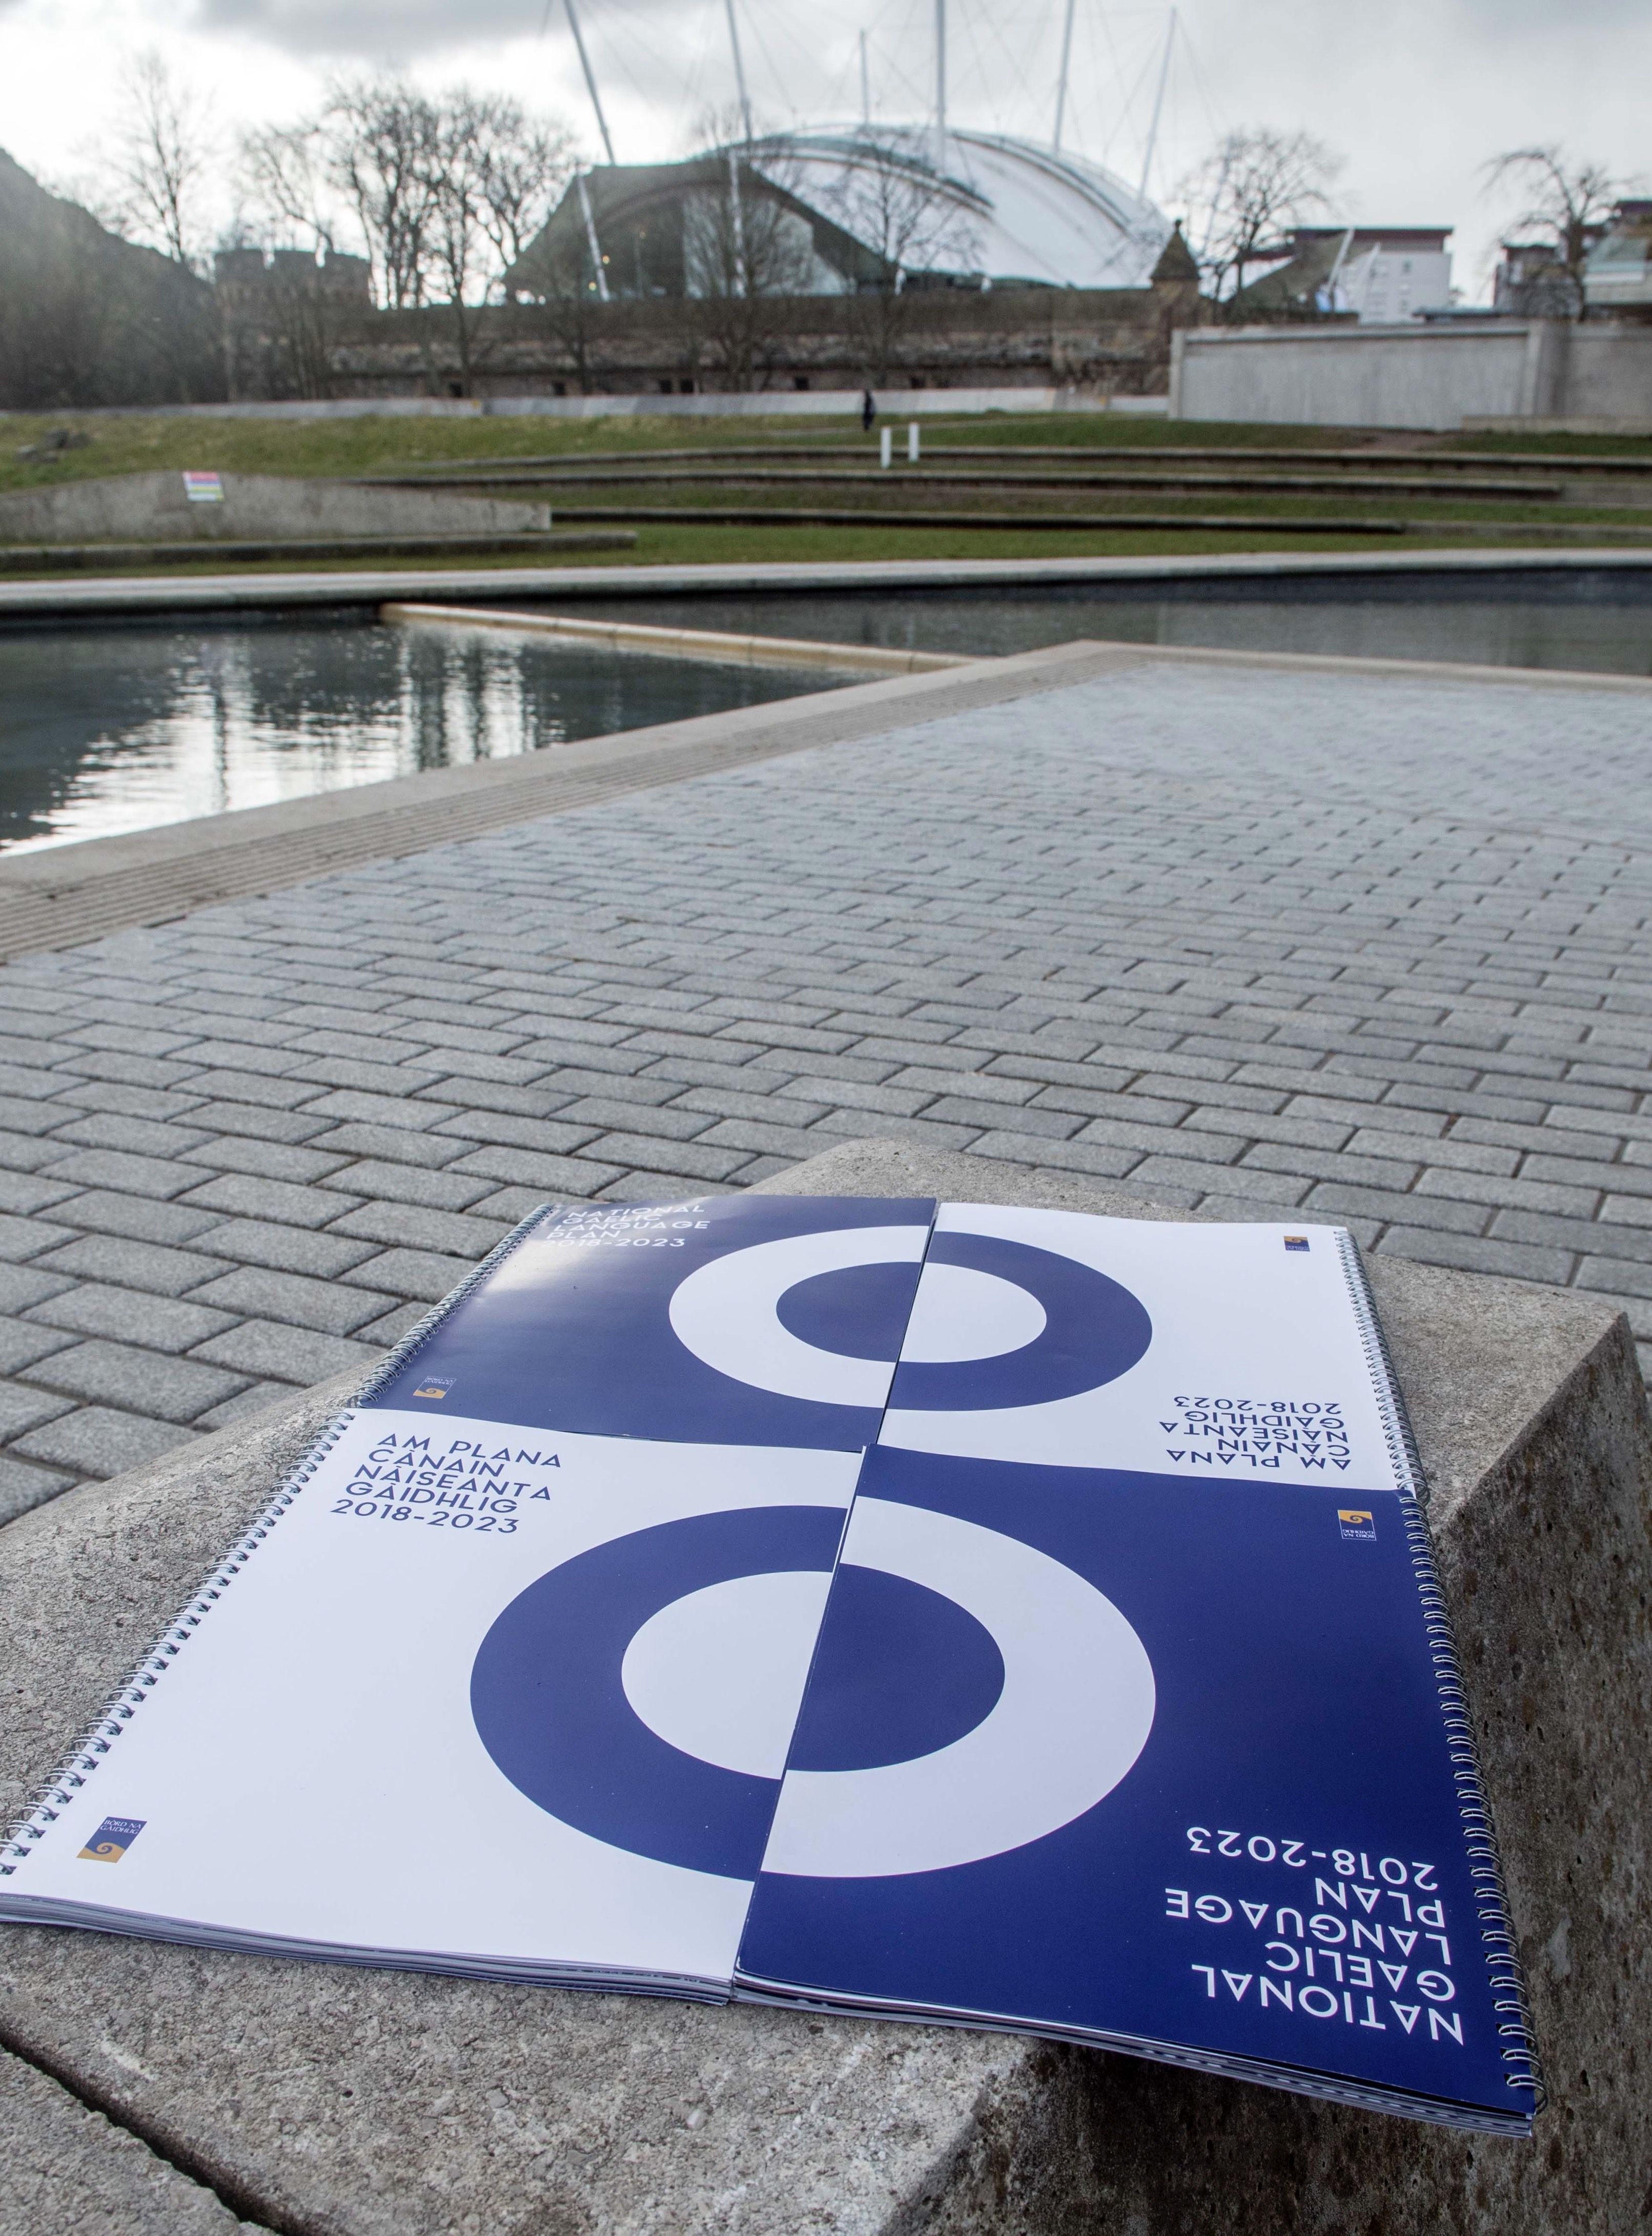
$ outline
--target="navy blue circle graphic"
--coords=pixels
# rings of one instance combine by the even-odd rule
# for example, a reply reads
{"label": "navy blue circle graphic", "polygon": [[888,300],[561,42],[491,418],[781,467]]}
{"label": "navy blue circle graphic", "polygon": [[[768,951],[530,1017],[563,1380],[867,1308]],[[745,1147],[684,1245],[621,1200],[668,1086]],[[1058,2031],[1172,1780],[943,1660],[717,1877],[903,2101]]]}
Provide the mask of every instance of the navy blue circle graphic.
{"label": "navy blue circle graphic", "polygon": [[973,1233],[939,1230],[931,1238],[927,1260],[992,1274],[1028,1292],[1044,1309],[1047,1325],[1036,1338],[1015,1351],[982,1359],[935,1363],[903,1362],[896,1371],[889,1402],[894,1411],[985,1411],[1049,1403],[1101,1386],[1123,1374],[1146,1353],[1152,1338],[1151,1319],[1138,1299],[1118,1282],[1074,1259],[1022,1243]]}
{"label": "navy blue circle graphic", "polygon": [[694,1590],[754,1574],[832,1568],[844,1521],[837,1508],[769,1507],[701,1515],[631,1533],[575,1557],[536,1580],[500,1614],[484,1639],[471,1670],[471,1713],[484,1748],[508,1780],[548,1814],[606,1843],[661,1862],[734,1878],[754,1878],[760,1866],[780,1781],[732,1771],[688,1755],[659,1737],[634,1712],[622,1686],[622,1659],[635,1633],[659,1610]]}
{"label": "navy blue circle graphic", "polygon": [[783,1292],[776,1304],[776,1315],[783,1327],[796,1338],[827,1351],[861,1359],[892,1362],[897,1358],[922,1270],[918,1264],[890,1262],[850,1266],[805,1278]]}
{"label": "navy blue circle graphic", "polygon": [[823,1628],[790,1758],[792,1766],[804,1771],[852,1771],[912,1760],[945,1747],[977,1726],[997,1703],[1004,1680],[1004,1658],[988,1629],[956,1601],[901,1576],[846,1562],[833,1579],[830,1620]]}

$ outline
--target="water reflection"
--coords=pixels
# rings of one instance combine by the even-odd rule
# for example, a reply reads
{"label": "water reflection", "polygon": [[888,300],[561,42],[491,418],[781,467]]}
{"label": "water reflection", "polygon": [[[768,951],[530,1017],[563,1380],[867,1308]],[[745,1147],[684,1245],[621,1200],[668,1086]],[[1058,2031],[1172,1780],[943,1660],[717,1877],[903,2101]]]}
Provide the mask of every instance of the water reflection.
{"label": "water reflection", "polygon": [[91,628],[0,635],[0,849],[16,852],[331,791],[387,777],[513,756],[580,739],[761,702],[823,687],[819,674],[713,667],[469,633],[310,623],[183,629]]}
{"label": "water reflection", "polygon": [[1086,636],[1162,645],[1652,674],[1652,570],[1591,569],[1486,575],[1267,578],[1058,586],[1001,585],[937,590],[721,595],[581,602],[580,612],[636,621],[933,650],[1008,654]]}

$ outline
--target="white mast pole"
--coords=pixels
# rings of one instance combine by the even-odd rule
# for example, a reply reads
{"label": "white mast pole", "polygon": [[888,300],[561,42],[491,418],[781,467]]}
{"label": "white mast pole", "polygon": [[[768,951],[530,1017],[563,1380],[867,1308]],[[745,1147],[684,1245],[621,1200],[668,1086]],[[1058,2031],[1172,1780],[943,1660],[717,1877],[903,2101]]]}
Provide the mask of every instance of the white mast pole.
{"label": "white mast pole", "polygon": [[1145,200],[1150,171],[1156,146],[1172,50],[1177,26],[1177,12],[1174,6],[1171,10],[1153,113],[1143,161],[1137,200]]}
{"label": "white mast pole", "polygon": [[938,172],[944,170],[946,131],[946,0],[936,0],[936,108],[935,166]]}
{"label": "white mast pole", "polygon": [[585,171],[582,168],[576,176],[589,252],[592,260],[600,301],[606,302],[610,299],[598,241]]}
{"label": "white mast pole", "polygon": [[870,102],[866,33],[863,28],[859,34],[862,122],[864,126],[870,125]]}
{"label": "white mast pole", "polygon": [[726,10],[746,141],[748,146],[754,138],[752,117],[738,30],[734,0],[726,0]]}
{"label": "white mast pole", "polygon": [[575,0],[565,0],[566,10],[600,134],[609,166],[616,163],[613,145],[605,119],[595,76],[587,52],[575,5]]}
{"label": "white mast pole", "polygon": [[1061,148],[1069,80],[1069,71],[1076,0],[1067,0],[1062,49],[1052,146],[1057,153]]}

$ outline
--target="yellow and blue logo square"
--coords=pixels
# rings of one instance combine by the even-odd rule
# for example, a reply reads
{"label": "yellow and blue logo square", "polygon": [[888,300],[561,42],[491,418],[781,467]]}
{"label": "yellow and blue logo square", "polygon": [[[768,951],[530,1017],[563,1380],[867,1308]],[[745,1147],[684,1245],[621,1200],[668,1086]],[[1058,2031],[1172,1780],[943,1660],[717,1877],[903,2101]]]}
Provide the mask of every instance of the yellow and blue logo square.
{"label": "yellow and blue logo square", "polygon": [[112,1817],[106,1818],[78,1853],[78,1858],[114,1864],[120,1861],[133,1841],[143,1828],[146,1820],[135,1820]]}
{"label": "yellow and blue logo square", "polygon": [[1375,1542],[1374,1515],[1367,1509],[1338,1509],[1338,1516],[1341,1536],[1344,1539]]}

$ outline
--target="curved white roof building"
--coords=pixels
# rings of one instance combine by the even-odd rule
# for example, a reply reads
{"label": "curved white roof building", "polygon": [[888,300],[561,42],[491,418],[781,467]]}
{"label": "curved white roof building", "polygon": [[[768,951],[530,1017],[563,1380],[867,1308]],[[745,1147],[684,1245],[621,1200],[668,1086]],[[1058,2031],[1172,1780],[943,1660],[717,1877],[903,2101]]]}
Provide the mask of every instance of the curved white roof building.
{"label": "curved white roof building", "polygon": [[830,213],[844,229],[880,251],[888,230],[887,191],[866,184],[874,168],[906,177],[911,195],[948,208],[951,220],[946,253],[930,256],[931,269],[982,275],[993,281],[1096,289],[1143,286],[1171,232],[1170,221],[1159,208],[1105,168],[1045,145],[969,128],[948,128],[940,164],[932,127],[822,125],[770,135],[751,152],[756,169],[768,168],[802,201]]}

